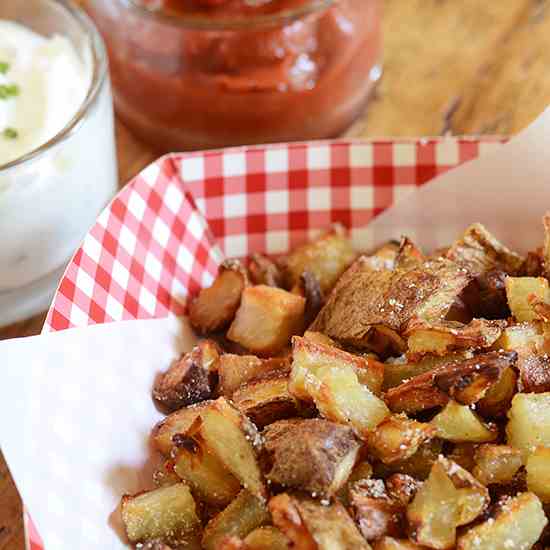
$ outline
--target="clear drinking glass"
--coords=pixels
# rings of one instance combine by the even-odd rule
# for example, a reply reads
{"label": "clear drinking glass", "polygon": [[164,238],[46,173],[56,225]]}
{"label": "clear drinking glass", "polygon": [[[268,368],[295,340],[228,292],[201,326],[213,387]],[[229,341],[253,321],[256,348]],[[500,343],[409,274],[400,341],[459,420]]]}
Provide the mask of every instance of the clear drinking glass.
{"label": "clear drinking glass", "polygon": [[201,149],[232,145],[334,137],[345,130],[363,110],[380,72],[379,63],[381,48],[379,0],[283,0],[245,3],[233,0],[211,7],[203,0],[85,0],[85,7],[104,36],[109,55],[117,112],[132,130],[144,140],[161,150]]}
{"label": "clear drinking glass", "polygon": [[65,266],[98,215],[117,190],[117,170],[114,139],[113,112],[107,58],[103,42],[89,18],[78,8],[63,0],[1,0],[0,5],[0,18],[17,22],[44,36],[59,35],[67,37],[75,48],[81,60],[90,67],[92,77],[86,97],[77,114],[51,140],[20,158],[0,166],[0,279],[0,324],[7,324],[39,312],[48,306]]}

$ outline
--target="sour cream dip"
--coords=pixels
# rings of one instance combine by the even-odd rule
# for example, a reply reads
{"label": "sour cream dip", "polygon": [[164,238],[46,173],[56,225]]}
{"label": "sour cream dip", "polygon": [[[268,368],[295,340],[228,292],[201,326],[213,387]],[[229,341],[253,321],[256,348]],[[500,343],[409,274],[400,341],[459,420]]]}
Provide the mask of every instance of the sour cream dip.
{"label": "sour cream dip", "polygon": [[0,20],[0,135],[0,165],[16,159],[44,144],[56,135],[75,115],[83,103],[89,89],[92,77],[91,66],[80,60],[73,46],[67,38],[57,35],[50,38],[46,38],[15,22]]}
{"label": "sour cream dip", "polygon": [[90,21],[84,16],[58,2],[31,0],[31,4],[40,4],[40,18],[29,8],[29,27],[23,18],[16,22],[9,19],[10,11],[0,1],[0,235],[0,326],[41,311],[47,307],[65,266],[98,216],[117,190],[117,180],[112,103],[105,51],[100,37]]}

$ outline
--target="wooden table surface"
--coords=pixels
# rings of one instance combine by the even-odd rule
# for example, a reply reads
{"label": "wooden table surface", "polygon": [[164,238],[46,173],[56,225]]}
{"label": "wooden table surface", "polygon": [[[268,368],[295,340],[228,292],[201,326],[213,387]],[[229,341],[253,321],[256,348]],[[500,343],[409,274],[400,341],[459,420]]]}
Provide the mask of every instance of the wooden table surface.
{"label": "wooden table surface", "polygon": [[[482,2],[478,0],[384,0],[384,73],[373,100],[364,114],[349,131],[347,135],[358,137],[439,135],[444,133],[461,134],[513,134],[527,125],[550,103],[550,0],[500,0],[496,2]],[[23,550],[24,540],[20,500],[0,452],[0,550]],[[122,185],[156,157],[155,153],[132,137],[128,130],[118,123],[117,130],[120,179]],[[40,316],[0,331],[0,338],[18,337],[39,333],[45,316]]]}

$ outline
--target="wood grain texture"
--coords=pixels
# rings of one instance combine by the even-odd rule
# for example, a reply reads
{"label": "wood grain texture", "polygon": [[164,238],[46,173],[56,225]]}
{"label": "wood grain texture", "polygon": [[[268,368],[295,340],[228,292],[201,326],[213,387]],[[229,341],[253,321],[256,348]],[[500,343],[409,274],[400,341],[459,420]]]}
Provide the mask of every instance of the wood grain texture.
{"label": "wood grain texture", "polygon": [[[485,133],[513,134],[529,124],[550,101],[550,0],[500,0],[496,2],[482,2],[478,0],[384,0],[384,74],[368,109],[345,135],[357,137],[436,135],[447,132],[458,134]],[[23,527],[21,515],[21,503],[0,452],[0,550],[23,550]],[[156,158],[157,154],[132,136],[122,124],[117,123],[118,156],[121,185]],[[45,319],[42,315],[0,331],[0,339],[38,334]]]}

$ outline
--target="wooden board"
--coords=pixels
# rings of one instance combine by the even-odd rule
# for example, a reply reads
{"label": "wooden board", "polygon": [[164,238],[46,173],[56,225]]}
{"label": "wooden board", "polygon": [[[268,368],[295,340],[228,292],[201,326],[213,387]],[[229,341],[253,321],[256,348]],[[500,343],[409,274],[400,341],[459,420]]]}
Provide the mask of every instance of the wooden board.
{"label": "wooden board", "polygon": [[[478,0],[384,0],[384,73],[374,98],[365,112],[349,131],[347,136],[360,137],[437,135],[447,132],[458,134],[485,133],[513,134],[529,124],[550,102],[550,0],[500,0],[496,2],[482,2]],[[21,503],[0,452],[0,550],[23,550],[23,529],[21,517]],[[156,153],[133,137],[122,124],[117,123],[118,153],[121,185],[156,158]],[[0,338],[5,338],[38,334],[45,316],[41,315],[0,331]]]}

